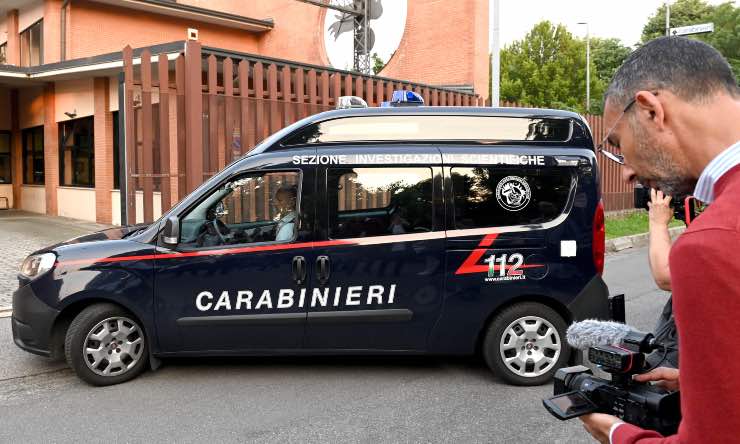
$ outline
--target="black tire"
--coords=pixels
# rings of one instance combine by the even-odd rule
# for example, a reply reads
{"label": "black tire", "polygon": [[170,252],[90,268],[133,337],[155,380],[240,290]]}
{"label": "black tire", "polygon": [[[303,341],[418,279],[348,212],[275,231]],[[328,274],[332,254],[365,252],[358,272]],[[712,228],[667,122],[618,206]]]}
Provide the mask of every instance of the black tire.
{"label": "black tire", "polygon": [[[99,303],[87,307],[74,318],[66,334],[64,351],[67,362],[73,369],[80,379],[94,386],[104,386],[122,383],[132,379],[140,374],[144,370],[149,358],[148,351],[148,344],[146,335],[139,321],[131,314],[119,306],[108,303]],[[97,361],[92,355],[83,352],[84,345],[94,348],[99,344],[103,354],[111,355],[112,359],[106,364],[105,358],[101,360],[97,367],[97,372],[90,367]],[[98,341],[92,338],[85,344],[89,334],[93,333],[93,329],[111,340]],[[100,373],[108,369],[111,374],[105,375]],[[119,324],[126,330],[118,329]],[[141,338],[141,343],[136,342],[137,338]],[[94,360],[88,366],[89,359]],[[118,349],[115,341],[119,341]],[[125,334],[130,329],[132,333]]]}
{"label": "black tire", "polygon": [[[570,349],[565,339],[566,323],[558,313],[549,307],[535,302],[524,302],[507,307],[497,314],[488,325],[482,346],[482,354],[489,368],[498,376],[509,384],[526,386],[541,385],[550,381],[557,369],[566,366],[570,355]],[[520,326],[521,334],[517,334],[517,326],[526,323],[529,329],[537,326],[536,321],[533,317],[545,320],[539,330],[535,332],[536,336],[546,338],[541,340],[525,338],[533,333],[527,333]],[[521,374],[514,369],[522,359],[526,360]],[[503,347],[505,356],[514,360],[509,366],[505,361],[501,351]],[[515,344],[511,340],[516,341],[517,346],[502,347],[502,340],[506,340],[508,344]],[[556,335],[546,333],[545,327],[551,327]],[[540,357],[536,368],[532,358]],[[559,351],[554,352],[555,348],[554,343],[559,344]],[[529,341],[534,341],[530,346]]]}

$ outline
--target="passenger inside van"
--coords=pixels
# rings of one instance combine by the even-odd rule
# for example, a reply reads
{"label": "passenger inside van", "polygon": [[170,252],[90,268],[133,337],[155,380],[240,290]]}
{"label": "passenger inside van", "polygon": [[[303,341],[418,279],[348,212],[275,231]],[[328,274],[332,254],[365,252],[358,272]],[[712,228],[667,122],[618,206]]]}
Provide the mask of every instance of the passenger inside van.
{"label": "passenger inside van", "polygon": [[283,186],[276,191],[274,200],[279,217],[275,232],[276,232],[275,241],[287,241],[293,239],[295,228],[295,224],[298,214],[296,210],[297,194],[297,186]]}

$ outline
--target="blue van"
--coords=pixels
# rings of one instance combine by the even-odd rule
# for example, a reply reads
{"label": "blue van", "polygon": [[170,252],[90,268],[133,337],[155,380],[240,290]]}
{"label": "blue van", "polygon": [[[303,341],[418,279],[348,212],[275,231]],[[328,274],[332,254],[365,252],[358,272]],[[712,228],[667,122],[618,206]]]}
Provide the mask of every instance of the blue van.
{"label": "blue van", "polygon": [[482,355],[492,370],[508,383],[524,385],[543,384],[569,360],[570,350],[564,339],[567,324],[585,318],[609,318],[608,290],[601,277],[604,261],[604,227],[597,164],[590,128],[578,114],[553,110],[434,107],[335,110],[315,115],[279,131],[208,180],[151,225],[108,229],[35,252],[24,261],[13,298],[12,332],[17,346],[43,356],[65,358],[81,379],[96,386],[125,382],[170,356],[200,356],[345,354],[405,354]]}

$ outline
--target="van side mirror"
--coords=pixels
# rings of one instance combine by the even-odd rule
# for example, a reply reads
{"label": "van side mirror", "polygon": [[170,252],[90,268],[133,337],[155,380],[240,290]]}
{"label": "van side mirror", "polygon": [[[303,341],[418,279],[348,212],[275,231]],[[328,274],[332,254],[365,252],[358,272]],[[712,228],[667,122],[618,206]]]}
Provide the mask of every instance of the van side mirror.
{"label": "van side mirror", "polygon": [[165,223],[164,229],[162,233],[162,239],[164,243],[170,245],[174,246],[178,244],[179,240],[180,222],[178,216],[169,216]]}

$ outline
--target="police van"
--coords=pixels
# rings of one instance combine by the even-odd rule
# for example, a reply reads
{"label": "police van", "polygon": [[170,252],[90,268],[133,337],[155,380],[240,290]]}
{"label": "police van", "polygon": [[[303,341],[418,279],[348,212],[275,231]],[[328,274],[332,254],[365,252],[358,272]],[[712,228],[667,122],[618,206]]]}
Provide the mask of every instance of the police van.
{"label": "police van", "polygon": [[49,357],[65,357],[80,378],[93,385],[109,385],[132,379],[148,366],[156,368],[162,358],[181,356],[393,354],[482,355],[495,374],[511,384],[529,385],[545,383],[571,356],[565,337],[566,325],[579,319],[609,317],[608,291],[601,277],[604,261],[604,223],[594,145],[588,124],[576,113],[551,110],[442,107],[402,107],[336,110],[314,115],[277,132],[208,180],[151,225],[109,229],[40,250],[24,260],[13,300],[12,326],[15,343],[27,351]]}

